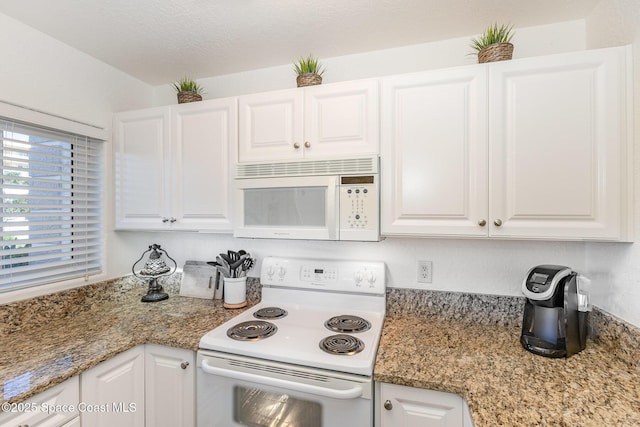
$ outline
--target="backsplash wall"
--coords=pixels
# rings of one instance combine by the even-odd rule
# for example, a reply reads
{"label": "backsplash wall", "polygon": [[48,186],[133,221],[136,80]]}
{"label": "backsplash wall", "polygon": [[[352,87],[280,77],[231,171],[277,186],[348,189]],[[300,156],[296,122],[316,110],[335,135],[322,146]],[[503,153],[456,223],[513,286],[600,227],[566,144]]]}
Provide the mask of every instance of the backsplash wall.
{"label": "backsplash wall", "polygon": [[[438,290],[484,294],[521,296],[521,283],[529,268],[539,264],[549,263],[567,265],[580,272],[584,272],[585,244],[581,242],[561,242],[404,238],[388,238],[379,242],[335,242],[256,239],[240,239],[225,235],[186,233],[153,233],[117,232],[119,252],[110,254],[109,262],[113,264],[114,276],[127,274],[141,252],[151,243],[159,243],[182,266],[186,260],[213,261],[217,254],[228,249],[245,249],[258,258],[257,266],[249,272],[250,277],[259,275],[260,261],[265,255],[372,260],[385,261],[388,271],[388,287]],[[433,284],[417,283],[417,260],[433,260]]]}
{"label": "backsplash wall", "polygon": [[589,274],[595,283],[607,285],[594,287],[594,299],[600,308],[623,318],[636,326],[640,326],[640,251],[640,247],[637,243],[640,239],[640,11],[637,0],[601,0],[586,21],[586,47],[592,49],[624,45],[632,45],[633,98],[632,102],[634,114],[633,122],[629,124],[628,131],[633,134],[635,152],[632,160],[634,165],[635,177],[635,228],[636,236],[634,244],[612,244],[592,243],[586,244],[586,262]]}

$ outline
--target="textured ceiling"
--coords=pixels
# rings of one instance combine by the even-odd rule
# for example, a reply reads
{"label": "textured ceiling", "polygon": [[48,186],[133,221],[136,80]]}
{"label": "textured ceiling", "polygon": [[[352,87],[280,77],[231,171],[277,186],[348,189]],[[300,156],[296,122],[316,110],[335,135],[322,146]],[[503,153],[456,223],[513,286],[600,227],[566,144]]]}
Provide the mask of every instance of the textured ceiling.
{"label": "textured ceiling", "polygon": [[297,57],[311,53],[322,58],[478,34],[489,24],[495,22],[513,24],[516,28],[585,18],[600,0],[275,0],[1,0],[0,12],[16,19],[152,85],[165,84],[185,75],[199,78],[291,63]]}

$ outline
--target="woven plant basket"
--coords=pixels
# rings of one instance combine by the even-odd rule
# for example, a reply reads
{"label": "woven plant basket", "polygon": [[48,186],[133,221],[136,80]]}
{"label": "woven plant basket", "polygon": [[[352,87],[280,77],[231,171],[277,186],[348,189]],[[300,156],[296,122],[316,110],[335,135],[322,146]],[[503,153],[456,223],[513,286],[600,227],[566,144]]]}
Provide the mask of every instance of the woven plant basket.
{"label": "woven plant basket", "polygon": [[296,80],[297,82],[297,87],[303,87],[307,86],[318,85],[322,83],[322,78],[320,75],[313,73],[307,73],[298,75]]}
{"label": "woven plant basket", "polygon": [[514,48],[513,44],[509,43],[498,43],[487,46],[478,52],[478,63],[497,62],[495,61],[511,60]]}
{"label": "woven plant basket", "polygon": [[202,96],[192,91],[187,91],[185,92],[178,92],[177,94],[178,102],[179,104],[184,103],[202,101]]}

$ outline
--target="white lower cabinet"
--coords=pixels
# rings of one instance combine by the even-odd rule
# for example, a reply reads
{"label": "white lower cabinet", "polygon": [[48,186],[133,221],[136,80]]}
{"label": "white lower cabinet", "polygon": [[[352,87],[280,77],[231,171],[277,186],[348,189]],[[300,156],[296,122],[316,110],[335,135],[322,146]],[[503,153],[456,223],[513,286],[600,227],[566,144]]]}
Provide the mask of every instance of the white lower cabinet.
{"label": "white lower cabinet", "polygon": [[376,383],[377,392],[376,427],[474,427],[465,401],[459,395],[448,393],[384,383]]}
{"label": "white lower cabinet", "polygon": [[145,362],[146,394],[145,398],[146,426],[151,427],[193,427],[195,423],[195,355],[193,351],[149,344],[145,348]]}
{"label": "white lower cabinet", "polygon": [[79,401],[79,378],[76,376],[31,398],[24,402],[17,404],[8,411],[0,413],[0,427],[38,426],[39,427],[62,427],[79,426],[79,413],[78,409]]}
{"label": "white lower cabinet", "polygon": [[81,400],[86,409],[81,412],[82,427],[140,427],[145,426],[145,407],[144,346],[138,346],[124,352],[86,371],[81,374]]}
{"label": "white lower cabinet", "polygon": [[195,423],[195,355],[193,351],[157,345],[148,344],[135,347],[99,364],[81,374],[43,392],[24,402],[15,404],[15,410],[0,412],[0,427],[80,427],[174,427],[193,427]]}
{"label": "white lower cabinet", "polygon": [[81,413],[83,427],[109,427],[113,426],[142,427],[193,427],[195,423],[195,355],[193,351],[149,344],[130,349],[81,374],[81,401],[88,408]]}
{"label": "white lower cabinet", "polygon": [[80,427],[81,425],[81,423],[80,416],[77,416],[77,417],[73,419],[67,423],[62,426],[63,427]]}

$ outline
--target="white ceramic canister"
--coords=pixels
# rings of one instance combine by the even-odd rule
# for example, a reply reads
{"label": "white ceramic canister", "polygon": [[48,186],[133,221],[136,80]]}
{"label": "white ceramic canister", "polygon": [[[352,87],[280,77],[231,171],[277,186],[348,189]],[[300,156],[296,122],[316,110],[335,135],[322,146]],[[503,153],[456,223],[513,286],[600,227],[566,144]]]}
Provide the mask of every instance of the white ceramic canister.
{"label": "white ceramic canister", "polygon": [[224,301],[223,306],[226,308],[241,308],[247,306],[246,297],[246,284],[247,277],[232,278],[224,277]]}

